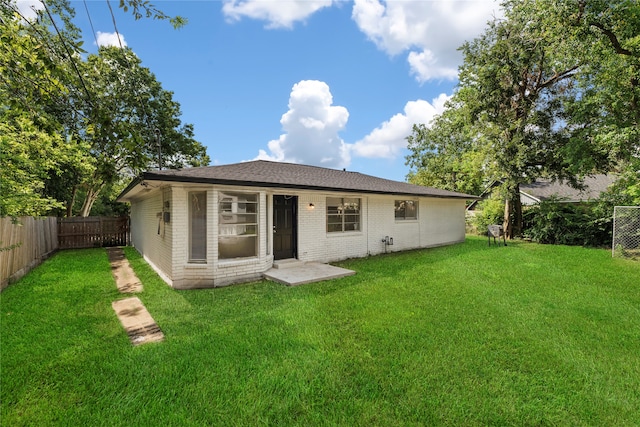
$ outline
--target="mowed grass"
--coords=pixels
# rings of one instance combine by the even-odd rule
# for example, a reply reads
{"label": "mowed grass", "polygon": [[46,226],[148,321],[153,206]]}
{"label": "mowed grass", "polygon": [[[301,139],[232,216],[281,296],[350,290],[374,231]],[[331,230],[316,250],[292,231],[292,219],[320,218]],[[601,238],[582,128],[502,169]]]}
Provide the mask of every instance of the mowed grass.
{"label": "mowed grass", "polygon": [[125,297],[116,292],[105,250],[62,251],[1,294],[1,425],[96,425],[115,426],[250,425],[388,426],[397,425],[640,425],[640,262],[611,258],[610,251],[515,242],[506,247],[487,246],[486,239],[470,237],[460,245],[345,261],[339,265],[358,271],[353,277],[290,288],[267,281],[210,290],[176,291],[166,286],[131,247],[125,252],[145,288],[139,296],[167,337],[164,342],[132,347],[111,307],[111,301]]}

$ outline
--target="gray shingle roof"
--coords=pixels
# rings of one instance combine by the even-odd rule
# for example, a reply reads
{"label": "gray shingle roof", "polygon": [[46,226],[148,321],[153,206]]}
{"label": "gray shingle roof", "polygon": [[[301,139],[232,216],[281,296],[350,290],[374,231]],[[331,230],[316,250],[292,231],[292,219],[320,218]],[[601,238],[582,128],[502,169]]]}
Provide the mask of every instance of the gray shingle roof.
{"label": "gray shingle roof", "polygon": [[566,182],[537,179],[534,183],[521,185],[520,188],[521,192],[532,196],[541,201],[546,200],[554,196],[564,199],[567,202],[579,202],[598,198],[608,187],[614,183],[617,177],[611,174],[610,175],[598,174],[599,175],[587,176],[584,180],[584,189],[581,190],[570,187]]}
{"label": "gray shingle roof", "polygon": [[[442,198],[477,199],[476,196],[379,178],[355,172],[297,164],[259,160],[225,165],[144,172],[140,180],[166,181],[251,186],[270,187],[363,193],[388,194],[423,196]],[[119,199],[123,197],[141,181],[137,180],[124,190]]]}

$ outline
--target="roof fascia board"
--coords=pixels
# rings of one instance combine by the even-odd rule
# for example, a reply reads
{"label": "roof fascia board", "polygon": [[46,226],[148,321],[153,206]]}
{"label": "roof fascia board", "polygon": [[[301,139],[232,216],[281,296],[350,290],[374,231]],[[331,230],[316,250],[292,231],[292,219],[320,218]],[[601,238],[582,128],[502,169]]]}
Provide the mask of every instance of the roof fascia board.
{"label": "roof fascia board", "polygon": [[143,181],[140,177],[136,177],[124,190],[122,190],[120,194],[116,197],[115,201],[118,202],[123,202],[125,201],[121,199],[129,192]]}
{"label": "roof fascia board", "polygon": [[542,200],[532,195],[531,194],[524,191],[520,190],[521,197],[523,195],[533,200],[534,202],[538,203],[542,202],[540,201]]}

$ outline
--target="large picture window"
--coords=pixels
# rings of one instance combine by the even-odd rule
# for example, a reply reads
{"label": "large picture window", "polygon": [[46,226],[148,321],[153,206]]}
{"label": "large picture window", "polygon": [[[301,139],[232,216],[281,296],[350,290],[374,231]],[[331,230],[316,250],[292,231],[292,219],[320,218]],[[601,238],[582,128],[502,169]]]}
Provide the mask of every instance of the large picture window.
{"label": "large picture window", "polygon": [[206,197],[206,192],[191,192],[188,194],[189,200],[189,262],[202,263],[206,262],[207,238]]}
{"label": "large picture window", "polygon": [[418,213],[418,200],[395,200],[395,220],[416,220]]}
{"label": "large picture window", "polygon": [[221,192],[219,195],[219,228],[218,245],[219,259],[229,259],[236,258],[253,257],[257,256],[258,244],[258,194],[227,192]]}
{"label": "large picture window", "polygon": [[361,202],[359,198],[327,198],[327,232],[339,232],[360,231],[361,218],[360,211]]}

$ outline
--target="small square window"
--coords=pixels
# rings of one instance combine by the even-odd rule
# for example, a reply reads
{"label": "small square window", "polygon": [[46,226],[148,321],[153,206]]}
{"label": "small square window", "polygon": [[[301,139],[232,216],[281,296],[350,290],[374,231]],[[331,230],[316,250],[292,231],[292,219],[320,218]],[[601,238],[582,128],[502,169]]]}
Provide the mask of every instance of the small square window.
{"label": "small square window", "polygon": [[326,213],[327,219],[327,232],[337,232],[360,231],[361,215],[360,209],[361,203],[361,199],[357,198],[327,198],[327,209]]}
{"label": "small square window", "polygon": [[418,200],[395,200],[395,220],[416,220],[418,213]]}

